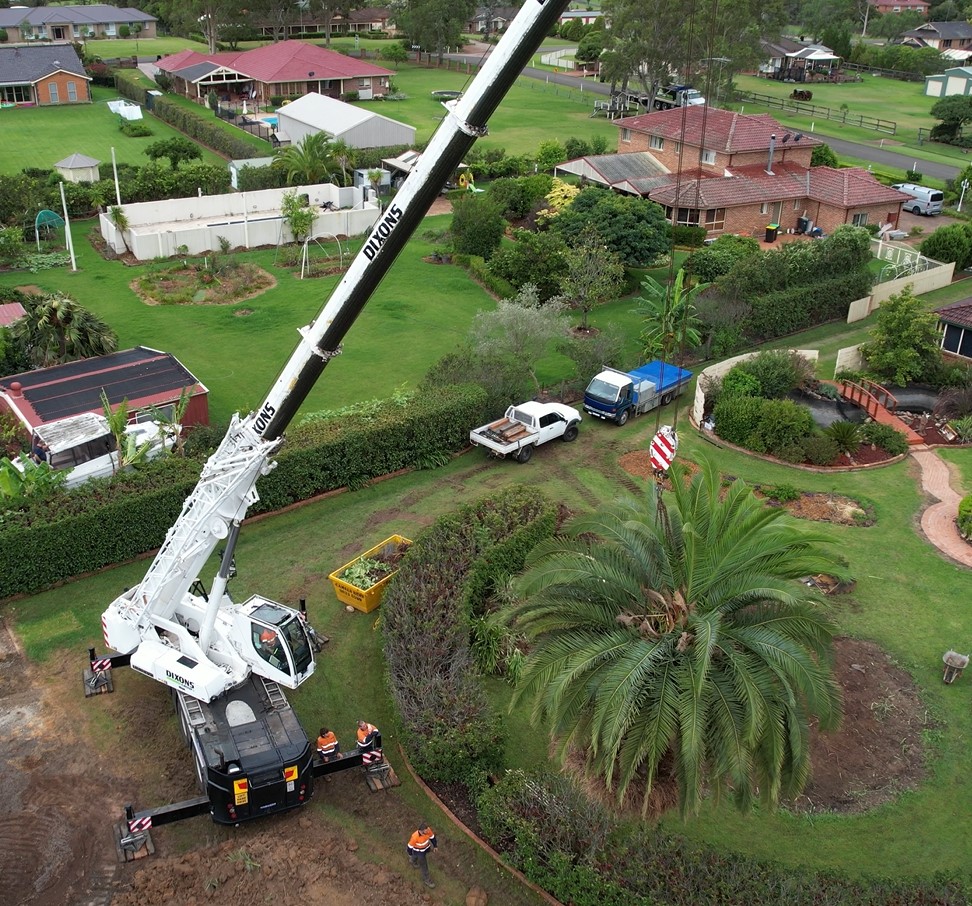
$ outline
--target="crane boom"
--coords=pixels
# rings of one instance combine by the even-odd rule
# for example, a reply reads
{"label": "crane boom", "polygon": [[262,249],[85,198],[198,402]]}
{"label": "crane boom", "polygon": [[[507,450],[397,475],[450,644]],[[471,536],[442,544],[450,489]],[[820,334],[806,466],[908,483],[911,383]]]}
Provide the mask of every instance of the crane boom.
{"label": "crane boom", "polygon": [[[447,113],[416,166],[381,217],[347,271],[313,322],[299,330],[301,339],[259,408],[244,417],[235,416],[221,445],[205,465],[198,482],[142,581],[111,602],[102,619],[107,646],[130,656],[132,666],[207,702],[247,679],[251,671],[293,688],[313,673],[313,657],[282,670],[253,654],[253,645],[243,640],[245,628],[225,593],[233,547],[247,508],[258,499],[255,481],[277,464],[271,458],[282,442],[283,433],[330,360],[339,353],[342,340],[447,181],[476,139],[487,132],[487,121],[568,4],[567,0],[528,0],[460,99],[445,104]],[[226,551],[207,600],[190,591],[217,545],[225,541]],[[288,609],[262,599],[246,603],[246,616],[286,627]]]}

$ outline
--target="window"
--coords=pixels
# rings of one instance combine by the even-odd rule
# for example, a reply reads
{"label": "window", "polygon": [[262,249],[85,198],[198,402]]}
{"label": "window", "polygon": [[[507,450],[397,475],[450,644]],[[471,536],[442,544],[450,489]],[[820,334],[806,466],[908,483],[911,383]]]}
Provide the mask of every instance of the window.
{"label": "window", "polygon": [[15,85],[13,86],[6,86],[0,87],[0,100],[7,103],[25,103],[31,100],[30,86],[24,85]]}
{"label": "window", "polygon": [[104,31],[106,35],[110,36],[114,36],[116,33],[116,24],[112,22],[104,24]]}
{"label": "window", "polygon": [[710,209],[706,211],[704,223],[707,230],[714,231],[724,230],[725,224],[725,208],[718,209]]}
{"label": "window", "polygon": [[68,81],[67,86],[67,94],[69,102],[76,102],[78,99],[77,94],[76,83],[73,81]]}
{"label": "window", "polygon": [[370,78],[358,78],[357,82],[359,89],[363,88],[365,89],[371,87],[371,82]]}
{"label": "window", "polygon": [[681,153],[681,143],[679,142],[675,142],[674,145],[674,153],[678,154]]}
{"label": "window", "polygon": [[[700,214],[698,209],[678,208],[677,217],[675,223],[680,226],[699,226]],[[673,214],[673,208],[666,206],[666,219],[671,222]]]}
{"label": "window", "polygon": [[793,210],[798,210],[800,206],[800,199],[794,199],[793,204]]}
{"label": "window", "polygon": [[649,141],[649,145],[650,149],[655,150],[664,150],[664,141],[662,137],[654,135],[651,135]]}
{"label": "window", "polygon": [[946,323],[944,330],[941,346],[944,351],[957,354],[960,346],[964,330],[957,326]]}
{"label": "window", "polygon": [[853,214],[852,222],[854,226],[862,227],[866,226],[868,219],[868,214],[864,212]]}
{"label": "window", "polygon": [[760,206],[760,215],[764,215],[768,213],[768,207],[769,209],[768,203],[764,202]]}
{"label": "window", "polygon": [[631,131],[627,128],[622,128],[620,136],[622,142],[631,142]]}
{"label": "window", "polygon": [[49,83],[49,88],[50,102],[53,104],[59,103],[59,93],[57,84],[53,82]]}
{"label": "window", "polygon": [[716,152],[714,151],[702,149],[701,160],[703,164],[711,165],[715,165],[716,161]]}

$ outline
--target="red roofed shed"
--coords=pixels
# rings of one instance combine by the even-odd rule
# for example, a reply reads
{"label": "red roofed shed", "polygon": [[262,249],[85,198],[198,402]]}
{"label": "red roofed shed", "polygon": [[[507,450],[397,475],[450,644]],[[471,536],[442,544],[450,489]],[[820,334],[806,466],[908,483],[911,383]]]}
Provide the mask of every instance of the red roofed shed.
{"label": "red roofed shed", "polygon": [[113,407],[126,399],[133,419],[153,407],[163,410],[177,403],[184,387],[190,387],[191,398],[183,422],[186,427],[208,424],[208,390],[171,354],[140,346],[135,348],[6,377],[0,380],[0,406],[14,414],[31,433],[39,426],[84,413],[102,413],[101,393],[103,389]]}

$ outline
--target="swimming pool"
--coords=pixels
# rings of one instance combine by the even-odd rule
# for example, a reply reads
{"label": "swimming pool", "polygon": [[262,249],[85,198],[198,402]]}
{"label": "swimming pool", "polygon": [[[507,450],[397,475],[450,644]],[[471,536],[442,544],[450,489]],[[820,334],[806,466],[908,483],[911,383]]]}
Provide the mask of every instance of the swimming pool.
{"label": "swimming pool", "polygon": [[270,117],[262,117],[263,121],[269,125],[272,129],[276,130],[278,123],[278,119],[276,116]]}

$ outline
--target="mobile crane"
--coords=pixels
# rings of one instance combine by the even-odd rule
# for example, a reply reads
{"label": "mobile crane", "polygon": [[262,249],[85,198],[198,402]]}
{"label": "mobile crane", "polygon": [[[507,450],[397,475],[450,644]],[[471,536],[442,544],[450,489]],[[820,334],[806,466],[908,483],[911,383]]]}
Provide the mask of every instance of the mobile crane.
{"label": "mobile crane", "polygon": [[[296,688],[314,674],[315,664],[311,631],[302,613],[257,594],[236,605],[226,591],[239,532],[248,507],[257,500],[256,481],[276,465],[273,457],[284,441],[284,432],[325,367],[340,353],[342,340],[442,188],[473,143],[487,131],[487,121],[568,4],[566,0],[528,0],[462,96],[445,104],[447,114],[416,166],[381,217],[314,322],[298,330],[300,341],[258,409],[244,416],[234,415],[226,436],[204,466],[200,478],[143,579],[112,602],[102,616],[105,645],[120,654],[100,659],[89,649],[93,678],[112,666],[129,665],[172,689],[184,739],[193,751],[201,798],[128,815],[131,831],[209,811],[216,823],[231,824],[300,806],[312,797],[314,776],[362,764],[360,752],[327,764],[314,764],[314,750],[281,688]],[[199,577],[218,545],[224,548],[208,593]]]}

